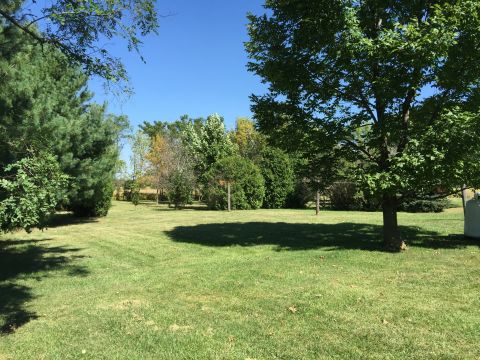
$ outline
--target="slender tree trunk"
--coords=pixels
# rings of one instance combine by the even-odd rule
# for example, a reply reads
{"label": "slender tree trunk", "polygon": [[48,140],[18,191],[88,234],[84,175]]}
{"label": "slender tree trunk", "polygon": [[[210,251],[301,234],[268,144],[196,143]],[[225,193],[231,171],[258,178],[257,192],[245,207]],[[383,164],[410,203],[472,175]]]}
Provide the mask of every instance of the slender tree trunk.
{"label": "slender tree trunk", "polygon": [[228,211],[231,211],[231,187],[229,182],[227,182],[227,197],[228,207]]}
{"label": "slender tree trunk", "polygon": [[406,245],[401,238],[399,229],[398,225],[397,214],[397,210],[398,202],[396,198],[391,196],[384,196],[382,205],[383,215],[383,238],[386,249],[393,251],[399,251],[406,250]]}
{"label": "slender tree trunk", "polygon": [[316,215],[319,215],[320,207],[320,193],[318,190],[316,193]]}
{"label": "slender tree trunk", "polygon": [[462,202],[464,215],[465,215],[466,209],[466,203],[467,193],[467,189],[466,185],[463,185],[462,190]]}

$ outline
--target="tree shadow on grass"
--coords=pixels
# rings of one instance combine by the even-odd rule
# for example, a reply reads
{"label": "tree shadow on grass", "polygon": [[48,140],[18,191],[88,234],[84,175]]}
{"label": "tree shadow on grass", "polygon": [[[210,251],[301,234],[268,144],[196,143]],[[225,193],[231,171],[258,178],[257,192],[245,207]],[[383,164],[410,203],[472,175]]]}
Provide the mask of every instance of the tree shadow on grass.
{"label": "tree shadow on grass", "polygon": [[27,309],[27,303],[35,298],[30,287],[15,282],[22,279],[35,279],[39,281],[49,275],[51,271],[66,268],[70,276],[86,276],[88,273],[86,269],[72,262],[84,256],[74,254],[82,249],[59,246],[47,246],[41,243],[48,240],[0,240],[0,336],[10,334],[20,327],[32,320],[37,319],[38,315]]}
{"label": "tree shadow on grass", "polygon": [[[328,250],[345,249],[353,249],[375,251],[385,251],[381,240],[382,226],[369,224],[354,223],[320,224],[248,222],[249,223],[230,223],[204,224],[193,226],[179,226],[168,232],[169,237],[175,242],[194,243],[212,247],[271,245],[275,246],[275,250],[295,250],[324,249]],[[438,249],[443,248],[457,248],[475,244],[475,242],[461,236],[443,236],[434,232],[415,227],[404,227],[400,228],[403,237],[410,246]]]}
{"label": "tree shadow on grass", "polygon": [[62,213],[57,213],[51,216],[50,220],[48,224],[47,228],[55,228],[65,226],[84,224],[95,223],[99,220],[95,218],[85,217],[80,217],[76,216],[72,213],[68,212],[60,212]]}

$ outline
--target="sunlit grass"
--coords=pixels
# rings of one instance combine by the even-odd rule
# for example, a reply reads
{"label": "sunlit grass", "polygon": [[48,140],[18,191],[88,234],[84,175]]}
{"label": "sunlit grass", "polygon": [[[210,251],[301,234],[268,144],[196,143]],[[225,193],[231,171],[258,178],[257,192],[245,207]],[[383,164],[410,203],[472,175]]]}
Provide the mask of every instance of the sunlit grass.
{"label": "sunlit grass", "polygon": [[480,355],[480,252],[477,243],[462,238],[463,218],[462,209],[452,209],[440,214],[400,214],[400,222],[410,248],[405,254],[384,253],[380,247],[381,213],[323,211],[317,218],[310,210],[271,210],[220,212],[187,210],[175,211],[153,205],[141,205],[136,208],[127,203],[116,203],[108,217],[97,221],[79,222],[67,216],[57,219],[57,226],[46,231],[2,236],[0,243],[0,359],[361,359],[478,359]]}

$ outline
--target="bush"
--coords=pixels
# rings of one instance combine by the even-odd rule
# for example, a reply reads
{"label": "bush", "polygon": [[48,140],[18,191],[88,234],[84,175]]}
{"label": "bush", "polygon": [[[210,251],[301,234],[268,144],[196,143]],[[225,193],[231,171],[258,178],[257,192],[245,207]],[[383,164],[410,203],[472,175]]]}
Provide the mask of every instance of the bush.
{"label": "bush", "polygon": [[75,198],[70,200],[70,203],[67,208],[77,216],[84,217],[102,217],[107,215],[111,206],[114,189],[114,183],[108,179],[103,179],[107,181],[99,181],[89,188],[87,187],[77,190]]}
{"label": "bush", "polygon": [[314,199],[315,197],[314,191],[312,191],[307,182],[303,180],[297,180],[294,185],[293,191],[287,195],[285,206],[287,208],[298,209],[302,209],[306,208],[308,203]]}
{"label": "bush", "polygon": [[357,186],[353,182],[343,181],[338,181],[331,185],[326,191],[327,195],[330,199],[332,208],[335,210],[358,210],[362,209],[364,200],[363,194],[357,190]]}
{"label": "bush", "polygon": [[412,200],[404,202],[400,205],[399,210],[402,211],[414,213],[437,213],[441,212],[450,206],[450,203],[448,199],[428,199],[420,200]]}
{"label": "bush", "polygon": [[265,181],[265,194],[263,203],[263,207],[272,209],[285,207],[286,203],[287,197],[294,189],[294,175],[292,165],[287,154],[276,148],[266,148],[262,154],[261,169],[262,175]]}
{"label": "bush", "polygon": [[[359,191],[357,186],[353,182],[343,181],[339,181],[330,186],[327,191],[327,194],[331,200],[332,208],[336,210],[352,210],[373,211],[377,211],[381,210],[381,202],[377,199],[365,196],[363,192]],[[398,210],[407,212],[418,213],[440,212],[449,207],[450,203],[447,199],[428,199],[420,200],[416,199],[403,202],[399,205]]]}
{"label": "bush", "polygon": [[231,156],[218,161],[210,171],[206,175],[207,183],[205,187],[205,201],[209,208],[214,209],[227,209],[227,181],[231,182],[231,205],[232,209],[246,210],[249,209],[256,209],[261,208],[265,192],[264,180],[258,167],[252,161],[236,156]]}
{"label": "bush", "polygon": [[183,171],[179,170],[174,170],[168,177],[166,187],[168,200],[172,204],[177,208],[193,202],[193,192],[195,184],[195,179],[193,173],[187,170]]}
{"label": "bush", "polygon": [[35,156],[27,157],[5,167],[1,173],[0,182],[0,233],[14,231],[22,228],[29,232],[35,227],[43,228],[51,214],[53,214],[58,203],[60,190],[66,186],[67,178],[61,171],[55,157],[50,154],[43,154]]}

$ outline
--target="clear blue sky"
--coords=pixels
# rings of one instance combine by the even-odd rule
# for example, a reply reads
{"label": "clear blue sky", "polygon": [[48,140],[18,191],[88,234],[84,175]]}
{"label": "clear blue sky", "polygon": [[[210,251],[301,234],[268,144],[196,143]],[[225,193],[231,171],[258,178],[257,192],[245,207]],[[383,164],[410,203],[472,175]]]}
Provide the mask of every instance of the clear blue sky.
{"label": "clear blue sky", "polygon": [[[137,54],[128,52],[126,48],[117,44],[112,44],[112,53],[122,59],[130,76],[134,94],[130,99],[120,101],[102,89],[102,80],[94,79],[90,82],[90,89],[96,93],[95,101],[99,102],[108,101],[110,113],[128,115],[131,123],[134,127],[143,122],[156,120],[173,121],[183,114],[187,114],[193,117],[206,116],[215,112],[223,115],[228,128],[233,128],[237,116],[251,116],[249,97],[250,93],[262,93],[264,88],[259,79],[246,70],[247,59],[243,43],[248,39],[246,27],[247,23],[246,12],[263,13],[263,0],[230,1],[220,0],[158,0],[157,9],[161,15],[172,15],[160,20],[159,34],[145,38],[141,52],[146,61],[145,65]],[[123,153],[124,158],[129,156]]]}

